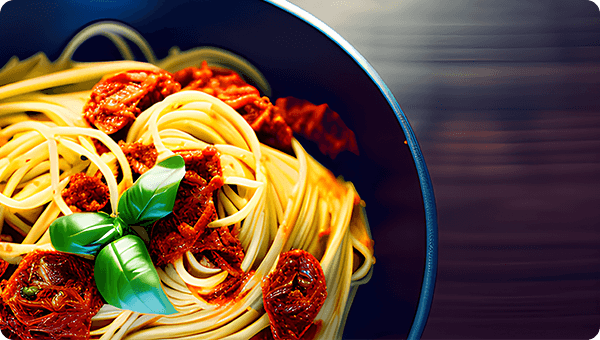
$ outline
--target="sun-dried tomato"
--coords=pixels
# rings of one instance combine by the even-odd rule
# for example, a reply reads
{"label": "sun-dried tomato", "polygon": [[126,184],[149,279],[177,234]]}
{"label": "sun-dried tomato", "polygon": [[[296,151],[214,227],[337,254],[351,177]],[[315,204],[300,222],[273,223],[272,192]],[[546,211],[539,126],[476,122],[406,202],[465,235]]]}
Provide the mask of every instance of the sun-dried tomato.
{"label": "sun-dried tomato", "polygon": [[174,78],[183,86],[183,90],[196,90],[204,92],[218,98],[239,112],[248,122],[257,133],[261,142],[283,150],[290,151],[291,147],[292,131],[267,97],[260,97],[259,91],[254,86],[247,84],[237,72],[227,69],[211,67],[204,60],[201,67],[189,67],[174,74]]}
{"label": "sun-dried tomato", "polygon": [[196,67],[188,67],[181,70],[173,74],[174,80],[181,84],[182,90],[191,89],[196,89],[200,87],[204,87],[203,84],[206,84],[213,74],[206,61],[203,61],[200,68]]}
{"label": "sun-dried tomato", "polygon": [[274,106],[267,97],[260,97],[259,91],[254,87],[248,84],[234,71],[220,68],[210,67],[204,60],[201,67],[189,67],[174,74],[175,80],[182,84],[184,90],[198,90],[214,96],[222,100],[240,113],[246,120],[257,134],[261,142],[285,151],[291,151],[291,142],[294,132],[317,143],[321,152],[334,158],[342,151],[348,150],[358,155],[358,147],[354,133],[346,126],[339,115],[326,104],[315,105],[305,100],[297,99],[293,97],[279,98]]}
{"label": "sun-dried tomato", "polygon": [[10,338],[28,340],[65,339],[88,339],[92,316],[96,314],[103,304],[93,280],[93,263],[71,254],[47,251],[35,251],[25,256],[9,280],[2,282],[0,317],[0,327]]}
{"label": "sun-dried tomato", "polygon": [[126,143],[122,141],[119,141],[119,145],[125,155],[128,162],[132,170],[136,173],[141,175],[147,171],[155,165],[157,160],[158,154],[154,144],[145,145],[141,143],[137,142],[131,143]]}
{"label": "sun-dried tomato", "polygon": [[261,142],[281,150],[287,151],[291,151],[291,141],[293,137],[293,132],[279,112],[278,108],[272,104],[267,97],[258,98],[243,107],[242,114],[245,119],[257,134]]}
{"label": "sun-dried tomato", "polygon": [[315,105],[305,100],[297,99],[293,97],[279,98],[274,106],[267,97],[260,97],[259,90],[244,81],[242,77],[234,71],[221,68],[211,67],[203,60],[201,67],[189,67],[175,73],[174,77],[182,86],[184,90],[198,90],[214,96],[222,100],[240,113],[246,120],[257,134],[261,142],[285,151],[291,151],[291,142],[293,133],[297,133],[310,140],[317,143],[321,152],[334,158],[342,151],[346,150],[358,154],[358,147],[354,133],[347,127],[338,114],[330,108],[327,104]]}
{"label": "sun-dried tomato", "polygon": [[180,184],[175,201],[173,213],[155,222],[150,233],[149,251],[155,264],[159,266],[173,262],[191,248],[210,222],[214,221],[217,217],[214,201],[215,192],[223,185],[222,172],[218,151],[212,145],[203,150],[181,151],[176,152],[182,156],[185,162],[186,173]]}
{"label": "sun-dried tomato", "polygon": [[[212,192],[222,185],[222,181],[221,177],[214,177],[203,190],[199,187],[191,185],[183,179],[180,184],[176,198],[173,213],[157,221],[153,226],[150,239],[149,251],[156,266],[161,266],[174,261],[192,248],[194,243],[198,238],[205,231],[206,225],[217,218],[216,210],[213,202]],[[186,177],[191,173],[188,170]]]}
{"label": "sun-dried tomato", "polygon": [[171,215],[163,218],[159,221],[155,222],[151,230],[150,239],[148,246],[148,250],[151,256],[153,263],[157,266],[162,266],[174,261],[191,248],[190,242],[185,239],[178,230],[179,223],[175,217]]}
{"label": "sun-dried tomato", "polygon": [[299,134],[308,139],[317,143],[321,152],[334,158],[342,151],[348,150],[356,154],[359,153],[355,135],[344,123],[338,113],[332,110],[327,104],[315,105],[305,100],[298,99],[293,97],[277,98],[276,105],[279,112],[294,132]]}
{"label": "sun-dried tomato", "polygon": [[[214,203],[216,191],[223,185],[222,172],[218,151],[212,145],[203,150],[185,151],[178,152],[185,160],[186,173],[180,184],[176,197],[173,213],[154,223],[150,236],[149,251],[156,266],[160,266],[172,262],[188,251],[192,253],[210,266],[224,270],[229,274],[225,281],[221,283],[210,293],[198,295],[210,303],[220,304],[229,301],[237,296],[250,275],[241,271],[241,264],[245,254],[240,241],[230,227],[208,228],[208,224],[217,219],[216,209]],[[194,291],[194,286],[189,288]]]}
{"label": "sun-dried tomato", "polygon": [[88,122],[107,134],[113,134],[135,120],[140,113],[155,103],[160,101],[169,95],[180,90],[182,86],[173,79],[172,75],[165,71],[131,70],[119,73],[102,80],[93,87],[90,99],[84,107],[84,115]]}
{"label": "sun-dried tomato", "polygon": [[191,170],[209,182],[211,177],[222,176],[222,171],[218,149],[211,145],[202,150],[177,151],[178,154],[184,158],[186,170]]}
{"label": "sun-dried tomato", "polygon": [[75,212],[87,211],[86,212],[98,211],[106,205],[110,198],[108,186],[101,181],[101,178],[89,176],[83,173],[78,173],[70,177],[70,178],[68,187],[63,190],[61,194],[67,205]]}
{"label": "sun-dried tomato", "polygon": [[202,61],[201,68],[193,67],[189,67],[175,73],[173,78],[180,83],[184,90],[196,90],[204,92],[218,98],[236,110],[252,102],[260,97],[259,91],[254,87],[246,83],[235,71],[223,68],[209,67],[206,61]]}
{"label": "sun-dried tomato", "polygon": [[287,339],[301,339],[303,335],[310,327],[323,304],[327,296],[326,284],[323,271],[317,259],[305,250],[296,249],[281,254],[275,269],[265,277],[262,284],[263,300],[264,306],[269,318],[274,340]]}
{"label": "sun-dried tomato", "polygon": [[203,234],[197,240],[191,250],[194,254],[205,257],[215,266],[227,271],[232,277],[238,277],[243,273],[240,267],[244,257],[244,251],[238,238],[233,235],[228,227],[224,226],[219,228],[206,228]]}

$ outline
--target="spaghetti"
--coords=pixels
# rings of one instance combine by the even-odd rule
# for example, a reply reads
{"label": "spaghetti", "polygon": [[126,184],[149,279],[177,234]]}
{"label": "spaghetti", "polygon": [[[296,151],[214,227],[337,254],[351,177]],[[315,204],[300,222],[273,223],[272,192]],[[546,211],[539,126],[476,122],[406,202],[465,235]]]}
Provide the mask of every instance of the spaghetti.
{"label": "spaghetti", "polygon": [[[5,67],[0,73],[0,83],[14,76],[22,80],[0,87],[0,228],[20,242],[0,242],[0,259],[16,266],[33,253],[54,252],[48,227],[61,215],[68,216],[83,210],[102,210],[116,217],[119,198],[133,184],[136,177],[152,168],[154,164],[177,154],[185,159],[186,174],[181,183],[173,212],[147,229],[132,224],[132,232],[142,238],[148,246],[165,294],[178,313],[167,315],[141,313],[104,304],[91,319],[90,332],[81,338],[103,339],[248,339],[282,320],[275,320],[278,275],[294,284],[295,309],[305,304],[302,324],[289,324],[272,332],[276,339],[300,338],[312,324],[320,325],[310,333],[320,340],[340,337],[346,306],[353,284],[366,277],[374,262],[372,241],[368,231],[362,202],[352,184],[335,177],[307,153],[296,139],[290,138],[288,153],[262,143],[252,124],[229,104],[213,95],[191,88],[179,90],[168,74],[204,60],[229,60],[228,66],[254,79],[261,92],[268,94],[270,90],[258,71],[240,58],[219,50],[203,48],[182,53],[174,49],[167,59],[156,61],[143,39],[122,25],[102,23],[85,30],[72,40],[80,43],[90,36],[102,32],[124,50],[122,35],[139,44],[154,64],[130,61],[76,63],[69,60],[76,46],[70,45],[48,72],[32,67],[35,77],[15,71],[17,66]],[[108,100],[96,105],[89,102],[93,84],[100,79],[136,80],[132,73],[158,75],[152,85],[145,77],[139,83],[158,93],[139,107],[126,106],[127,115],[104,117],[97,107],[114,105]],[[316,281],[326,284],[326,292],[319,290],[317,301],[297,298]],[[84,190],[86,183],[105,189],[92,190],[93,200],[63,194],[70,191]],[[301,260],[301,265],[282,265],[281,258]],[[131,90],[125,82],[107,91]],[[118,130],[127,131],[120,141],[112,134]],[[94,114],[84,117],[81,112],[91,107]],[[168,83],[163,91],[157,88],[159,82]],[[321,273],[324,281],[315,279],[313,273]],[[307,130],[305,122],[296,124]],[[337,154],[327,146],[323,150]]]}

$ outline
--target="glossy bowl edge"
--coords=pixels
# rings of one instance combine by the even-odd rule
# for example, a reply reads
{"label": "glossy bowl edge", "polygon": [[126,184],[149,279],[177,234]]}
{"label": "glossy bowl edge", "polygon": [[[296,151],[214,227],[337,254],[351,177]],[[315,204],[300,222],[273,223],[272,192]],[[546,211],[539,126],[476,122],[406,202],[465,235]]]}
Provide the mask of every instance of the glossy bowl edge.
{"label": "glossy bowl edge", "polygon": [[438,251],[438,237],[437,214],[434,192],[428,169],[415,135],[406,117],[392,93],[379,75],[366,59],[347,41],[330,27],[310,13],[295,5],[284,0],[263,0],[293,15],[314,27],[324,34],[344,50],[361,67],[377,86],[395,113],[404,133],[417,169],[424,204],[426,225],[426,245],[425,268],[420,297],[416,313],[407,339],[412,340],[419,339],[425,327],[433,299],[437,271]]}

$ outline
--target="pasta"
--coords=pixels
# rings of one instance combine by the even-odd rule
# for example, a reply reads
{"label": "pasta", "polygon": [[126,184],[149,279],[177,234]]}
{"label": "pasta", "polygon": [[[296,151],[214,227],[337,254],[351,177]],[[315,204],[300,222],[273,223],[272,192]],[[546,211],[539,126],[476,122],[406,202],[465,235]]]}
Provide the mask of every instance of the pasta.
{"label": "pasta", "polygon": [[[206,226],[186,222],[187,229],[178,233],[195,235],[196,241],[186,245],[166,243],[173,233],[167,216],[155,222],[152,229],[129,223],[122,224],[145,242],[156,266],[161,288],[176,312],[168,315],[127,310],[103,302],[89,320],[91,339],[248,339],[271,329],[276,338],[287,339],[293,335],[323,339],[340,338],[349,299],[356,284],[367,279],[374,261],[373,246],[364,215],[364,204],[352,184],[334,176],[306,152],[301,144],[291,136],[288,153],[261,142],[255,126],[247,121],[231,103],[201,91],[175,88],[163,91],[158,99],[128,116],[101,118],[111,122],[119,119],[118,128],[104,132],[81,113],[90,108],[97,81],[129,72],[138,72],[149,76],[138,83],[146,86],[151,75],[162,72],[173,73],[207,59],[212,66],[226,66],[250,77],[263,94],[270,95],[269,85],[256,69],[241,58],[217,49],[203,48],[182,52],[175,49],[164,60],[156,60],[145,41],[126,27],[112,23],[99,23],[76,36],[56,62],[25,69],[24,64],[39,62],[42,56],[20,62],[12,60],[0,73],[0,111],[0,228],[7,236],[0,244],[0,258],[13,265],[19,264],[28,254],[55,251],[56,244],[49,227],[61,216],[72,216],[88,206],[104,206],[111,219],[123,215],[120,199],[141,174],[179,154],[185,162],[186,174],[181,183],[171,216],[184,216],[191,207],[182,198],[186,191],[205,190],[196,220],[206,219]],[[318,308],[310,307],[312,317],[301,326],[275,331],[275,322],[264,297],[270,283],[274,281],[283,259],[304,257],[317,259],[327,291],[315,292],[321,301]],[[112,40],[127,59],[130,55],[122,36],[139,45],[150,63],[127,61],[76,63],[69,59],[79,44],[90,36],[101,33]],[[318,275],[299,265],[299,275],[289,279],[311,290]],[[203,244],[202,238],[214,237],[227,246],[218,250],[211,244]],[[190,165],[219,168],[207,174],[190,170]],[[161,257],[169,247],[184,249],[171,258]],[[77,194],[88,187],[100,188],[91,191],[82,198]],[[195,181],[204,181],[202,188],[194,186]],[[9,327],[7,320],[0,320],[1,327]],[[22,299],[36,299],[32,297],[21,292]],[[126,86],[111,90],[130,91]],[[84,254],[85,262],[95,258]],[[164,221],[164,232],[157,226]]]}

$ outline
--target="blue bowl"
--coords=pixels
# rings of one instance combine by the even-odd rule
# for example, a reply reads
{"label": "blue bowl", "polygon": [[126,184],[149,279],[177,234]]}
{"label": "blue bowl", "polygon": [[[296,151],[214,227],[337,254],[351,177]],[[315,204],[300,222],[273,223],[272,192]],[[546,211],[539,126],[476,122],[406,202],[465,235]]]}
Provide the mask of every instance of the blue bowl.
{"label": "blue bowl", "polygon": [[[13,55],[23,60],[42,50],[52,60],[56,60],[70,39],[80,30],[91,23],[107,19],[122,22],[134,28],[148,41],[158,58],[164,58],[171,47],[178,46],[182,51],[199,46],[211,46],[221,48],[242,56],[261,71],[271,85],[273,99],[288,96],[306,99],[316,104],[328,103],[356,134],[361,156],[343,152],[333,160],[320,155],[317,147],[309,142],[303,143],[310,154],[335,173],[353,182],[364,200],[375,245],[376,260],[370,281],[359,288],[347,317],[343,337],[347,339],[382,338],[419,338],[425,326],[433,296],[437,264],[437,222],[435,201],[429,174],[415,136],[404,114],[391,92],[371,65],[344,39],[318,19],[292,4],[282,1],[203,1],[173,0],[166,2],[154,0],[100,1],[17,0],[6,3],[0,13],[0,65],[4,65]],[[80,61],[114,60],[120,58],[119,51],[105,39],[91,38],[75,52],[74,59]],[[142,61],[143,52],[135,51]]]}

